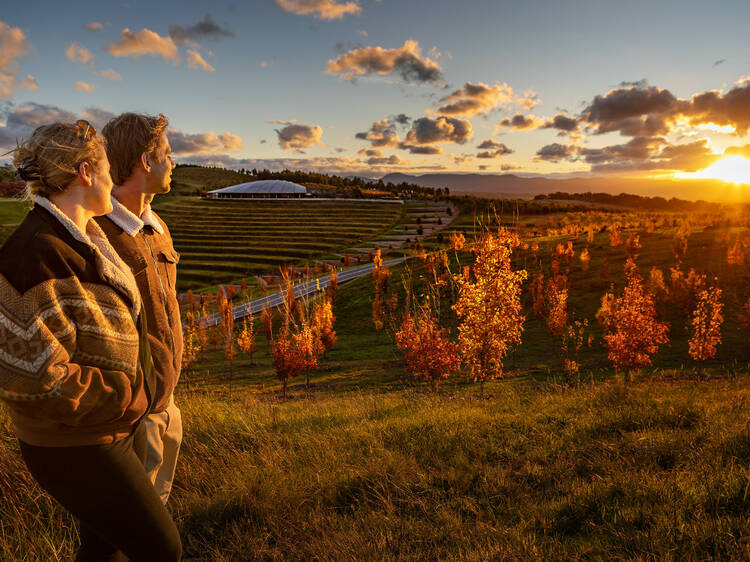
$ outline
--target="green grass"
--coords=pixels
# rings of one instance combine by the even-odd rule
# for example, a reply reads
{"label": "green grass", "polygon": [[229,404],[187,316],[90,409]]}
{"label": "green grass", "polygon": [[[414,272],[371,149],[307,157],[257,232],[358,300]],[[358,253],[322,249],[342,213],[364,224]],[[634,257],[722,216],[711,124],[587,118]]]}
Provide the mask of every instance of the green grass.
{"label": "green grass", "polygon": [[31,203],[25,200],[9,199],[0,199],[0,245],[4,242],[17,226],[23,219],[31,207]]}
{"label": "green grass", "polygon": [[[414,389],[356,390],[344,393],[297,393],[288,401],[247,394],[226,400],[211,394],[178,395],[186,429],[171,505],[188,555],[203,560],[287,559],[591,559],[745,559],[749,556],[750,442],[746,413],[750,403],[750,377],[743,375],[709,383],[644,381],[628,386],[614,380],[565,388],[518,379],[491,383],[482,397],[468,389],[432,393]],[[24,469],[4,415],[0,419],[5,437],[0,443],[0,484],[4,500],[0,506],[0,559],[70,559],[76,534],[68,515],[36,487]]]}
{"label": "green grass", "polygon": [[[458,375],[447,380],[436,394],[410,380],[388,334],[373,331],[370,310],[373,293],[369,276],[341,286],[334,310],[339,343],[327,353],[306,391],[303,376],[291,381],[288,399],[282,401],[260,322],[255,326],[258,345],[252,364],[239,353],[229,394],[228,367],[216,347],[183,378],[176,395],[184,417],[185,437],[171,504],[188,556],[203,560],[283,559],[637,559],[750,559],[750,423],[750,346],[737,318],[738,304],[750,297],[748,270],[728,271],[713,228],[691,234],[682,269],[693,267],[717,277],[724,291],[725,317],[718,357],[705,365],[709,380],[698,382],[687,354],[684,312],[672,307],[661,311],[670,324],[671,343],[654,355],[654,365],[627,384],[609,366],[593,316],[611,282],[621,288],[625,249],[609,247],[607,233],[598,234],[590,246],[592,266],[584,273],[577,258],[568,269],[570,314],[591,320],[595,344],[581,353],[581,375],[570,384],[562,384],[560,343],[531,312],[524,296],[527,318],[522,346],[506,361],[506,379],[488,382],[483,390]],[[70,559],[77,534],[69,516],[37,488],[23,466],[7,415],[0,412],[0,559]],[[645,275],[652,265],[667,271],[675,262],[671,249],[672,228],[641,235],[640,270]],[[539,237],[541,265],[530,251],[516,251],[515,266],[549,272],[550,250],[567,236]],[[394,268],[392,287],[398,287],[402,267]],[[600,275],[605,259],[611,268],[608,280]],[[584,236],[574,242],[576,254],[586,245]],[[422,272],[413,259],[417,279]]]}

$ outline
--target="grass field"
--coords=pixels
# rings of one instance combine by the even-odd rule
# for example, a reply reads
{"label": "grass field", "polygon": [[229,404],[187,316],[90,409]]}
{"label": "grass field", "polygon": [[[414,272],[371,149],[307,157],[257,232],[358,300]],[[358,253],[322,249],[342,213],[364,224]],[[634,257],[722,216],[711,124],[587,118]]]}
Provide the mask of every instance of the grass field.
{"label": "grass field", "polygon": [[[569,267],[569,314],[592,321],[594,345],[581,353],[581,373],[571,384],[562,384],[560,343],[531,312],[525,296],[526,320],[523,345],[506,361],[506,378],[487,383],[483,391],[459,375],[445,381],[436,394],[409,378],[389,336],[371,328],[372,279],[363,278],[341,286],[334,308],[338,344],[326,354],[307,391],[302,377],[292,380],[288,399],[282,400],[259,322],[256,327],[258,347],[252,361],[239,354],[229,392],[228,368],[217,348],[181,379],[177,398],[184,415],[185,437],[171,504],[188,555],[199,560],[306,559],[623,559],[654,560],[711,559],[742,560],[750,558],[750,346],[736,314],[750,291],[748,267],[729,271],[717,239],[718,229],[694,229],[682,267],[717,275],[724,291],[725,317],[718,357],[705,365],[706,380],[699,381],[688,355],[684,312],[670,306],[660,312],[670,323],[671,344],[654,355],[654,365],[628,383],[609,366],[594,316],[602,294],[613,284],[620,289],[625,249],[609,247],[607,232],[598,233],[590,246],[592,267],[584,272],[577,257]],[[0,416],[0,559],[69,560],[77,534],[70,518],[37,488],[23,467],[7,416]],[[642,232],[638,264],[643,275],[654,265],[666,273],[673,264],[671,227],[649,233]],[[518,249],[514,265],[548,273],[551,248],[570,237],[542,236],[538,255]],[[564,217],[521,217],[532,228]],[[472,220],[461,218],[454,227],[471,231]],[[585,235],[573,241],[577,255],[585,245]],[[396,268],[391,283],[397,288],[402,270]],[[415,277],[422,273],[418,260],[412,260]],[[607,279],[601,275],[605,260],[611,270]]]}

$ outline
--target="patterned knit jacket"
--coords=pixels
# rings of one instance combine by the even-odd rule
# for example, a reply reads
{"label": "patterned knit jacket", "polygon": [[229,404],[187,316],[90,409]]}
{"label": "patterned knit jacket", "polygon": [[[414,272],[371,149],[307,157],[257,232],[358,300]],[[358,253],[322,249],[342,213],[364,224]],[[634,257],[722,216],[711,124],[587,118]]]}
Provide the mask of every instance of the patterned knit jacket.
{"label": "patterned knit jacket", "polygon": [[35,205],[21,224],[0,249],[0,397],[10,406],[10,413],[18,438],[29,444],[39,446],[76,446],[112,443],[128,436],[139,419],[148,412],[154,386],[153,371],[140,295],[130,269],[124,264],[94,221],[88,222],[86,234],[46,198],[34,198]]}

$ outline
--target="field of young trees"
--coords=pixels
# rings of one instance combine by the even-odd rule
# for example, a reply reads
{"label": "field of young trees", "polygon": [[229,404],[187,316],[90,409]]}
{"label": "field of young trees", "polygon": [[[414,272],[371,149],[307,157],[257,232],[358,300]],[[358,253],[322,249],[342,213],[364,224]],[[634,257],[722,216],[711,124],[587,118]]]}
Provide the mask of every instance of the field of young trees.
{"label": "field of young trees", "polygon": [[[746,559],[750,554],[750,494],[750,427],[747,416],[750,376],[750,215],[745,207],[680,213],[592,207],[587,211],[523,214],[507,207],[462,213],[449,227],[403,249],[411,259],[389,270],[375,250],[373,275],[336,286],[336,271],[316,272],[332,285],[303,300],[289,293],[279,310],[265,310],[260,318],[234,319],[231,309],[260,294],[255,290],[231,287],[188,294],[185,304],[185,357],[177,400],[184,413],[185,439],[171,505],[189,555],[210,560],[340,558],[527,558]],[[5,528],[0,557],[15,558],[30,543],[40,558],[63,559],[72,552],[76,530],[67,516],[36,488],[22,467],[13,439],[0,440],[0,489],[7,500],[0,507],[0,521],[19,522]],[[178,241],[189,240],[180,220],[196,216],[194,201],[175,199],[159,209]],[[238,218],[213,206],[205,218],[237,231],[264,216]],[[281,288],[298,277],[292,254],[281,269]],[[200,321],[209,308],[223,312],[221,325],[207,329]],[[182,266],[203,256],[183,250]],[[0,417],[5,437],[11,434],[7,417]],[[374,226],[387,220],[370,217]]]}

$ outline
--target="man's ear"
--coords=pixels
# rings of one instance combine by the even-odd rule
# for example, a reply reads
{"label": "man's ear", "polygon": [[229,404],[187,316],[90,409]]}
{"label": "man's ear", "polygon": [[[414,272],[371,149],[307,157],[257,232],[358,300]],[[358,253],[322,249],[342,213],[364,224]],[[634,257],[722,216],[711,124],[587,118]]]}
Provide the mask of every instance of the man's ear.
{"label": "man's ear", "polygon": [[146,172],[150,172],[150,168],[151,168],[150,162],[148,154],[144,152],[144,153],[141,154],[141,159],[140,157],[141,164]]}
{"label": "man's ear", "polygon": [[92,184],[92,168],[89,162],[84,161],[78,165],[77,175],[82,184],[90,187]]}

